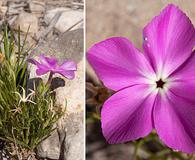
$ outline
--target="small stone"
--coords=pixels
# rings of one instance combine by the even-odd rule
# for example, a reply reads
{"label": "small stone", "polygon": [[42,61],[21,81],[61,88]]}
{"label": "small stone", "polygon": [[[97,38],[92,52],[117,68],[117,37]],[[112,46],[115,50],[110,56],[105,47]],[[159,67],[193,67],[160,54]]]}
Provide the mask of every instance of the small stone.
{"label": "small stone", "polygon": [[20,30],[24,32],[27,32],[29,26],[30,26],[29,33],[37,33],[38,31],[38,18],[34,15],[26,12],[22,12],[22,14],[21,12],[15,21],[13,25],[14,29],[18,29],[18,26],[20,26]]}
{"label": "small stone", "polygon": [[[63,12],[55,26],[55,27],[58,31],[62,32],[62,33],[66,31],[72,27],[74,27],[70,30],[78,29],[79,28],[83,28],[79,25],[82,23],[83,16],[83,12],[79,11],[69,10],[65,8],[64,7],[64,12]],[[58,9],[52,10],[47,12],[45,18],[46,22],[48,22],[49,23],[53,17],[54,17],[57,12],[61,10],[62,12],[63,10],[63,8]]]}
{"label": "small stone", "polygon": [[41,1],[33,0],[35,1],[30,1],[29,6],[31,12],[37,14],[42,14],[45,10],[45,3],[43,2],[39,2]]}
{"label": "small stone", "polygon": [[70,11],[70,8],[66,8],[62,7],[60,8],[56,8],[51,10],[47,10],[47,11],[44,18],[47,24],[49,24],[52,19],[56,14],[57,12],[61,12]]}
{"label": "small stone", "polygon": [[42,158],[46,158],[58,160],[59,159],[60,151],[60,143],[59,139],[58,132],[55,130],[52,135],[43,141],[37,148],[37,152],[38,156]]}
{"label": "small stone", "polygon": [[0,15],[3,15],[3,17],[6,13],[8,9],[6,6],[0,6]]}
{"label": "small stone", "polygon": [[[70,12],[66,12],[62,13],[62,14],[57,23],[55,27],[56,27],[56,29],[63,33],[64,32],[71,28],[72,27],[74,27],[70,30],[77,29],[79,28],[79,22],[81,23],[82,18],[83,20],[83,12],[77,11],[68,11]],[[76,25],[75,26],[75,27],[72,26]]]}

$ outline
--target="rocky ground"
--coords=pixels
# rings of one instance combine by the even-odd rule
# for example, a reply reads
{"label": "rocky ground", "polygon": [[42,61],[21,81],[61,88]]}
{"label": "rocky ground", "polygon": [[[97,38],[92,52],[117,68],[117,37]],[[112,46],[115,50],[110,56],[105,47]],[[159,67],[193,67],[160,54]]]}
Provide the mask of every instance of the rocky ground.
{"label": "rocky ground", "polygon": [[[84,95],[84,85],[83,48],[83,22],[84,18],[83,15],[84,5],[83,0],[4,0],[0,0],[0,29],[2,29],[2,24],[7,21],[11,29],[18,29],[19,25],[22,32],[22,40],[30,25],[28,39],[27,37],[28,47],[33,46],[31,51],[35,57],[39,54],[54,55],[61,61],[68,59],[71,59],[76,61],[78,65],[78,70],[76,74],[76,78],[74,80],[70,81],[57,75],[52,83],[54,84],[57,98],[57,102],[61,107],[65,107],[65,102],[67,99],[67,110],[66,114],[56,125],[58,129],[37,148],[38,159],[67,160],[83,160],[84,150],[83,151],[84,141],[83,139],[84,135],[83,121],[84,101],[83,103]],[[32,65],[31,70],[31,78],[35,78],[35,69]],[[48,75],[42,77],[44,81]]]}
{"label": "rocky ground", "polygon": [[45,41],[51,40],[57,37],[61,34],[68,31],[73,30],[80,28],[83,28],[83,11],[84,5],[82,0],[38,0],[0,0],[0,25],[6,20],[9,24],[12,29],[18,29],[19,25],[22,32],[26,33],[30,25],[28,40],[31,45],[35,45],[40,44],[40,40],[41,41],[47,40]]}
{"label": "rocky ground", "polygon": [[[86,42],[87,49],[95,43],[105,39],[109,37],[118,36],[124,36],[129,38],[137,47],[141,48],[142,40],[142,29],[155,15],[159,14],[160,10],[164,7],[169,3],[173,3],[178,5],[181,9],[185,11],[195,25],[195,9],[194,0],[139,0],[125,0],[121,1],[117,0],[87,0],[86,7],[87,12],[86,27],[87,27]],[[87,160],[133,160],[133,148],[131,143],[127,144],[115,145],[108,145],[102,135],[99,121],[96,118],[92,113],[100,110],[99,108],[106,98],[110,95],[106,89],[101,84],[91,68],[87,63],[87,113],[88,117],[87,130]]]}

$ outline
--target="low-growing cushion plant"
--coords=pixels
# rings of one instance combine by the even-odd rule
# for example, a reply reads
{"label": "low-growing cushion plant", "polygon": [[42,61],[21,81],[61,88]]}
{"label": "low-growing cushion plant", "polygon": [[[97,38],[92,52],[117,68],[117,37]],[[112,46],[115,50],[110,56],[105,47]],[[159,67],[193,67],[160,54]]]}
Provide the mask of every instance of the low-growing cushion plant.
{"label": "low-growing cushion plant", "polygon": [[[37,85],[32,88],[28,88],[29,72],[27,68],[28,64],[29,52],[30,50],[25,48],[26,39],[28,31],[23,42],[21,42],[20,29],[17,31],[10,31],[6,25],[3,31],[3,38],[1,42],[0,55],[0,139],[5,142],[7,152],[16,159],[26,159],[34,154],[34,150],[41,141],[50,136],[54,129],[54,125],[59,118],[64,114],[64,110],[57,106],[55,106],[55,97],[51,94],[50,84],[41,82]],[[17,41],[16,43],[14,36],[17,35]]]}

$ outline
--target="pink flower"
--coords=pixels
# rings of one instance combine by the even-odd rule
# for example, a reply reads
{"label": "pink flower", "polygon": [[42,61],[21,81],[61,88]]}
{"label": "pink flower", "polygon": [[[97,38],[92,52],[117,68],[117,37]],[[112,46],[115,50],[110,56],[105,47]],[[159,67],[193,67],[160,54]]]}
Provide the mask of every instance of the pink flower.
{"label": "pink flower", "polygon": [[120,37],[111,38],[96,44],[88,51],[87,57],[90,63],[99,77],[103,82],[105,86],[117,92],[104,103],[101,113],[101,118],[103,134],[109,143],[121,143],[147,136],[154,128],[161,139],[168,147],[188,153],[195,153],[195,52],[192,50],[195,45],[195,29],[188,17],[179,9],[172,4],[168,6],[144,28],[143,33],[144,40],[143,45],[143,53],[134,47],[132,43],[128,39]]}
{"label": "pink flower", "polygon": [[75,71],[77,70],[77,66],[75,62],[70,60],[66,61],[65,61],[60,65],[58,65],[58,62],[56,58],[54,57],[50,57],[52,58],[47,57],[42,54],[40,55],[39,56],[40,62],[39,62],[32,58],[28,60],[31,63],[37,66],[37,70],[36,71],[37,75],[41,75],[45,74],[49,72],[53,75],[53,74],[58,73],[65,77],[69,79],[74,79],[75,75]]}

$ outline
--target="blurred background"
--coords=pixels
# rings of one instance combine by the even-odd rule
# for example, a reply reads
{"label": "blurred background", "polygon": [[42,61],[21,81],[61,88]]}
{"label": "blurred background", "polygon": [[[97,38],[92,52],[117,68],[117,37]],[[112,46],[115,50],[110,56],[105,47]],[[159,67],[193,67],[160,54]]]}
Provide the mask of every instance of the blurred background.
{"label": "blurred background", "polygon": [[[109,37],[118,36],[124,36],[130,39],[137,47],[141,49],[142,39],[142,30],[146,24],[164,8],[167,4],[172,3],[178,5],[191,19],[193,24],[195,24],[195,0],[132,0],[125,0],[121,1],[117,0],[87,0],[86,3],[86,40],[86,49],[88,49],[94,44]],[[164,146],[158,139],[158,138],[154,132],[148,137],[142,141],[132,142],[126,144],[114,145],[108,145],[102,135],[101,130],[99,113],[103,103],[112,93],[112,91],[107,90],[98,79],[88,63],[87,64],[86,72],[87,71],[86,79],[87,81],[86,85],[87,105],[87,134],[86,132],[87,140],[87,160],[132,160],[136,159],[163,160],[185,160],[195,159],[192,155],[187,155],[172,151]],[[142,144],[139,150],[137,152],[136,147],[141,144]],[[138,156],[134,156],[136,152]]]}

